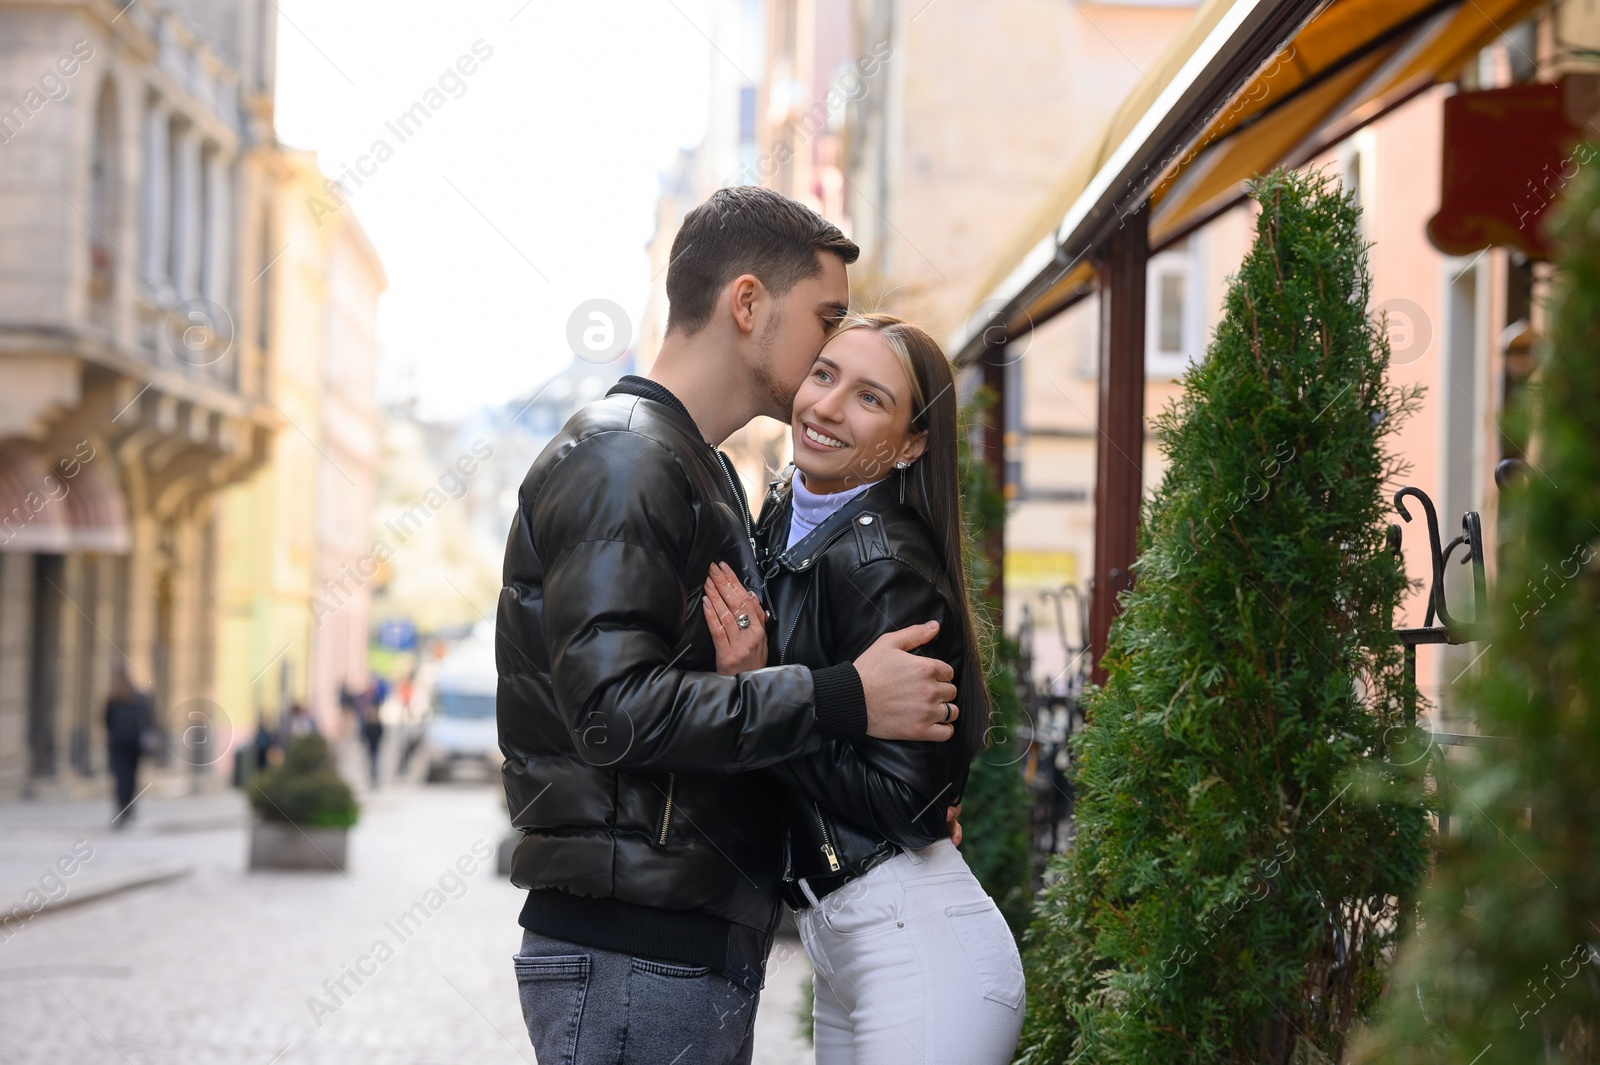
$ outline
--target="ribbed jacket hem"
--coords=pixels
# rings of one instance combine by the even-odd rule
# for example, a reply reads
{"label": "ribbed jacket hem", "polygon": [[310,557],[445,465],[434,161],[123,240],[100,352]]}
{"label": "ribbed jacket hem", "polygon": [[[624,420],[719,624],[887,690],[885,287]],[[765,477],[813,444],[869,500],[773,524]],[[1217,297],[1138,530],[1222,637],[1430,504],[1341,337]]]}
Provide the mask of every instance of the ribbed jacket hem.
{"label": "ribbed jacket hem", "polygon": [[852,739],[867,736],[868,717],[863,687],[858,673],[852,662],[838,665],[813,669],[814,703],[819,730],[826,739]]}
{"label": "ribbed jacket hem", "polygon": [[750,989],[761,989],[770,934],[699,912],[666,910],[614,900],[578,896],[554,889],[531,889],[519,916],[519,925],[531,932],[597,949],[686,966],[705,966]]}

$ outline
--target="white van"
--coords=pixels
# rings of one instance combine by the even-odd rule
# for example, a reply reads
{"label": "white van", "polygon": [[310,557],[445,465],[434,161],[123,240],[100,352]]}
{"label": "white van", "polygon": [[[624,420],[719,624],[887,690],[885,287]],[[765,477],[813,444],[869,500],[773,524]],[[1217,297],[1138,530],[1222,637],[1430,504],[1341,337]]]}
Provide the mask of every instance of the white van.
{"label": "white van", "polygon": [[492,624],[484,622],[440,661],[433,685],[424,743],[426,781],[432,783],[449,780],[456,765],[466,763],[480,768],[494,780],[502,759],[498,741],[495,707],[497,681]]}

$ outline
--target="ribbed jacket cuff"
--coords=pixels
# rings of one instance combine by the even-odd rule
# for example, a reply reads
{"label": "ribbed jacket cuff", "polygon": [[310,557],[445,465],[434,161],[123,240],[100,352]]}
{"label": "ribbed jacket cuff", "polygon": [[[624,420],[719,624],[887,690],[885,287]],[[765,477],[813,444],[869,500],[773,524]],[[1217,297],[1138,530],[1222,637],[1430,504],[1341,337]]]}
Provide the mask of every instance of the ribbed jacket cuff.
{"label": "ribbed jacket cuff", "polygon": [[852,662],[812,670],[816,714],[819,728],[826,739],[851,739],[866,736],[868,720],[864,692],[859,675]]}

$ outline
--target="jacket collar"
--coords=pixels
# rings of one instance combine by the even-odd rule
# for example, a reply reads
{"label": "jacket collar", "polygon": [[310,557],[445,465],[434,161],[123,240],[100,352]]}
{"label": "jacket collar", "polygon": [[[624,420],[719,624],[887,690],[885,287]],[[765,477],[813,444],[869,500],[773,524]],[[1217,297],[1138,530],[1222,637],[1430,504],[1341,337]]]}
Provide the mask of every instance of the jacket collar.
{"label": "jacket collar", "polygon": [[650,400],[668,407],[682,417],[689,425],[697,438],[703,439],[703,435],[685,406],[673,393],[664,386],[652,380],[641,376],[629,374],[622,376],[606,395],[630,395]]}
{"label": "jacket collar", "polygon": [[[803,572],[809,569],[839,537],[849,530],[853,522],[867,516],[865,512],[872,511],[875,515],[893,499],[892,477],[887,477],[842,506],[793,545],[772,554],[763,567],[768,579],[780,570]],[[781,499],[781,504],[771,524],[760,531],[763,539],[787,534],[792,506],[792,492],[783,492],[782,481],[773,481],[772,486],[774,501]]]}

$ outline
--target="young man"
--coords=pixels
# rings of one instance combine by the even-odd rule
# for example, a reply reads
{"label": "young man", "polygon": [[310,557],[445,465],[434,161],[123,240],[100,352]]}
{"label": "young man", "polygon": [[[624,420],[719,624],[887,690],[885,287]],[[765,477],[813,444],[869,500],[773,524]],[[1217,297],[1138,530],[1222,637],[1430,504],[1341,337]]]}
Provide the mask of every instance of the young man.
{"label": "young man", "polygon": [[748,1063],[751,1058],[754,1010],[774,927],[782,845],[773,783],[752,771],[815,748],[826,738],[949,739],[957,709],[950,666],[909,652],[933,636],[931,625],[889,633],[853,663],[822,669],[780,665],[727,677],[715,674],[715,652],[698,599],[711,564],[724,561],[759,594],[750,510],[730,464],[715,446],[758,414],[788,421],[795,394],[848,300],[846,268],[859,251],[834,225],[772,191],[749,186],[724,189],[687,215],[671,251],[668,331],[649,377],[625,377],[606,397],[576,414],[533,464],[521,488],[507,548],[497,626],[498,718],[511,820],[521,833],[513,858],[512,882],[530,889],[519,922],[526,932],[515,963],[525,1020],[540,1063]]}

